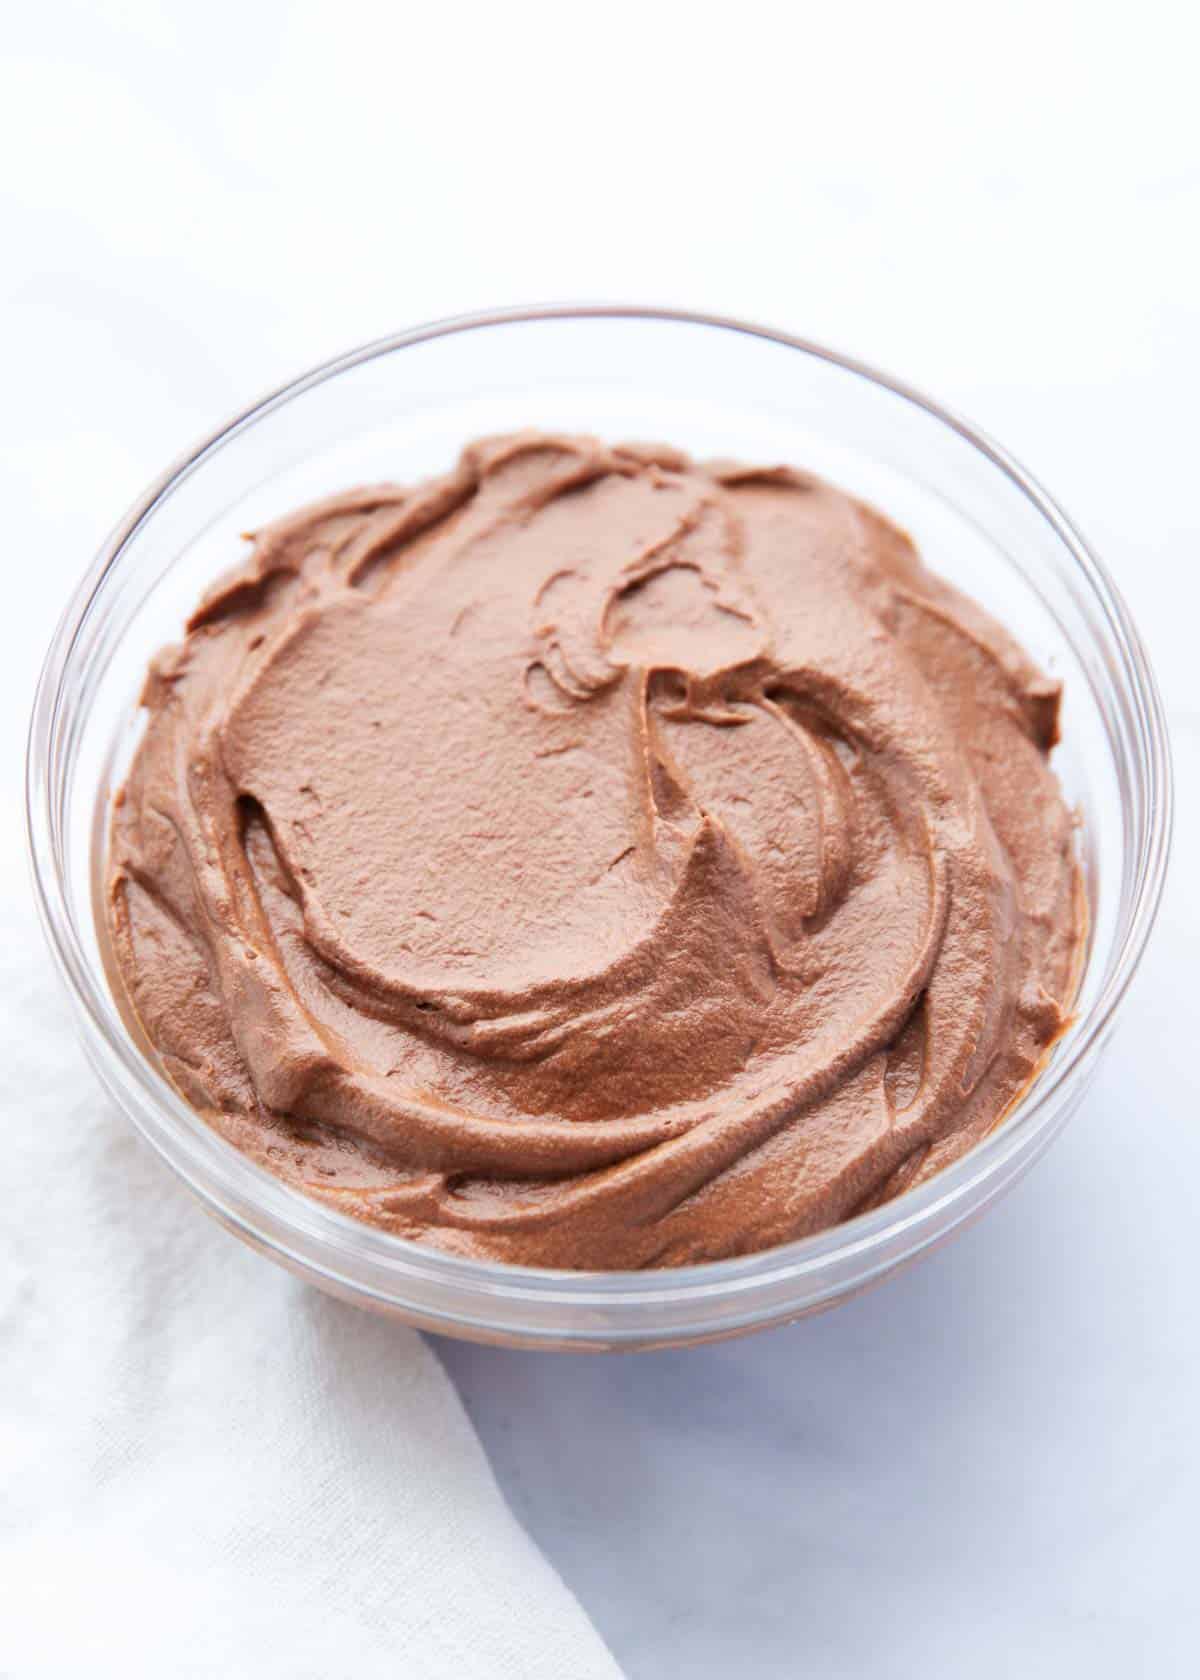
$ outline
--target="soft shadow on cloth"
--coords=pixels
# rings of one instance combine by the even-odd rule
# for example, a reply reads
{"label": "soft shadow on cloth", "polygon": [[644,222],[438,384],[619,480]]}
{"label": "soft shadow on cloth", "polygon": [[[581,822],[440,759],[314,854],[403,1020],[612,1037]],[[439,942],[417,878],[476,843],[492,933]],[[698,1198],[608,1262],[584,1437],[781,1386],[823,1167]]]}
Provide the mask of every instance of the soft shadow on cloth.
{"label": "soft shadow on cloth", "polygon": [[0,1253],[0,1677],[181,1675],[326,1680],[333,1674],[467,1680],[613,1680],[619,1672],[577,1603],[510,1514],[460,1402],[434,1356],[416,1333],[325,1298],[256,1256],[209,1221],[107,1101],[78,1048],[32,913],[19,904],[0,907],[0,1104],[5,1118],[7,1179]]}
{"label": "soft shadow on cloth", "polygon": [[[555,1558],[632,1674],[736,1671],[744,1657],[744,1628],[754,1627],[755,1673],[790,1674],[801,1650],[813,1673],[896,1676],[919,1671],[931,1630],[904,1621],[905,1594],[936,1571],[981,1618],[989,1588],[970,1561],[985,1547],[1005,1578],[1021,1579],[1029,1509],[1054,1521],[1045,1489],[1056,1486],[1071,1416],[1090,1406],[1086,1358],[1061,1347],[1065,1324],[1083,1342],[1087,1260],[1048,1205],[1063,1194],[1047,1164],[1048,1193],[1021,1197],[935,1255],[832,1313],[721,1345],[615,1358],[564,1354],[549,1369],[537,1355],[439,1341],[438,1350],[481,1426],[502,1484],[533,1536],[554,1535]],[[846,1607],[865,1593],[886,1608],[847,1618]],[[1042,1425],[1050,1391],[1063,1431]],[[990,1467],[1005,1465],[1002,1485]]]}

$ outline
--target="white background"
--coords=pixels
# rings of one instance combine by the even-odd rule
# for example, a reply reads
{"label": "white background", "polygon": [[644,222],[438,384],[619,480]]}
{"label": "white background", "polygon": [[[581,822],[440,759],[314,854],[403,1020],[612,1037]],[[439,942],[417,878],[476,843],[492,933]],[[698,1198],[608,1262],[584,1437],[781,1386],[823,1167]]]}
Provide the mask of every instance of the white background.
{"label": "white background", "polygon": [[620,1359],[550,1357],[441,1346],[517,1512],[576,1591],[634,1680],[652,1676],[1195,1675],[1200,1638],[1195,1572],[1200,1484],[1200,1174],[1197,959],[1200,954],[1200,705],[1197,700],[1200,516],[1200,137],[1190,5],[1106,4],[635,5],[98,4],[55,1],[6,21],[0,80],[3,605],[0,645],[1,868],[20,869],[19,750],[35,671],[58,609],[98,541],[151,475],[236,406],[327,354],[416,320],[481,305],[569,295],[670,302],[755,316],[856,352],[920,384],[997,435],[1053,489],[1110,563],[1146,635],[1171,717],[1181,799],[1173,874],[1159,931],[1095,1096],[1036,1173],[976,1229],[906,1275],[825,1319],[718,1349]]}

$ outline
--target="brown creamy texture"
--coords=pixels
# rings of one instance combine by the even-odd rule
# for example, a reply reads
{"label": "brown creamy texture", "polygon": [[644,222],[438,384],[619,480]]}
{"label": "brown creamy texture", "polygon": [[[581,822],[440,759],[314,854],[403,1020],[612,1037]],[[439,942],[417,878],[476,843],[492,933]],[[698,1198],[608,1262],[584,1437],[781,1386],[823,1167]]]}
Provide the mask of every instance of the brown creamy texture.
{"label": "brown creamy texture", "polygon": [[983,611],[925,570],[904,534],[838,489],[789,469],[694,463],[670,448],[526,434],[474,443],[448,476],[413,488],[367,487],[300,511],[258,534],[249,561],[212,591],[146,681],[147,731],[113,815],[110,878],[111,933],[129,1003],[179,1089],[229,1141],[291,1183],[360,1218],[461,1254],[570,1268],[650,1267],[737,1255],[822,1229],[923,1180],[982,1138],[1022,1092],[1066,1022],[1084,935],[1071,821],[1046,757],[1057,736],[1058,690]]}

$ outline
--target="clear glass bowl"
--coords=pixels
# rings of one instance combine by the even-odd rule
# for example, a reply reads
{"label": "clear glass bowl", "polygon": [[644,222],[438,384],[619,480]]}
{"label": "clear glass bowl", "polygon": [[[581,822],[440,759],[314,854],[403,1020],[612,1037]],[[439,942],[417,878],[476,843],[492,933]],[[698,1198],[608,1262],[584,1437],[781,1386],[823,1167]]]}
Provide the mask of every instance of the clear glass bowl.
{"label": "clear glass bowl", "polygon": [[[253,1246],[329,1291],[433,1330],[479,1339],[554,1348],[629,1348],[707,1340],[783,1321],[838,1302],[939,1241],[996,1199],[1042,1151],[1083,1099],[1148,936],[1162,889],[1170,833],[1170,761],[1161,706],[1138,634],[1110,577],[1047,494],[999,448],[907,386],[817,346],[745,323],[652,309],[566,306],[505,311],[435,323],[362,348],[300,377],[229,422],[151,486],[102,548],[67,607],[46,660],[35,702],[28,755],[28,820],[37,897],[51,948],[71,996],[87,1055],[111,1096],[212,1214]],[[563,1273],[458,1259],[372,1229],[288,1188],[229,1147],[184,1103],[129,1032],[110,992],[96,914],[109,796],[122,777],[140,726],[135,700],[149,656],[174,637],[209,581],[237,558],[240,533],[311,498],[367,480],[416,478],[443,469],[469,437],[528,425],[670,441],[697,453],[803,464],[874,502],[911,532],[929,563],[992,610],[1066,687],[1058,774],[1082,814],[1081,851],[1091,911],[1089,948],[1076,1019],[1032,1090],[997,1132],[931,1182],[836,1229],[746,1258],[644,1273]]]}

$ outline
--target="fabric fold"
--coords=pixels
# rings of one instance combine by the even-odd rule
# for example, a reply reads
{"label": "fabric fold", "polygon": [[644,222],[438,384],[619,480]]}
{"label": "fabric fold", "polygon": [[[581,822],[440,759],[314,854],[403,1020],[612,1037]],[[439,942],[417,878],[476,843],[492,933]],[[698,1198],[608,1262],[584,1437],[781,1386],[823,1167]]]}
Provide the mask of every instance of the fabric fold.
{"label": "fabric fold", "polygon": [[205,1217],[104,1096],[81,1053],[31,910],[13,892],[0,912],[0,1098],[7,1140],[5,1212],[0,1235],[0,1673],[35,1680],[79,1675],[372,1680],[619,1680],[619,1670],[579,1605],[509,1512],[471,1425],[437,1358],[416,1332],[326,1298],[255,1255]]}

